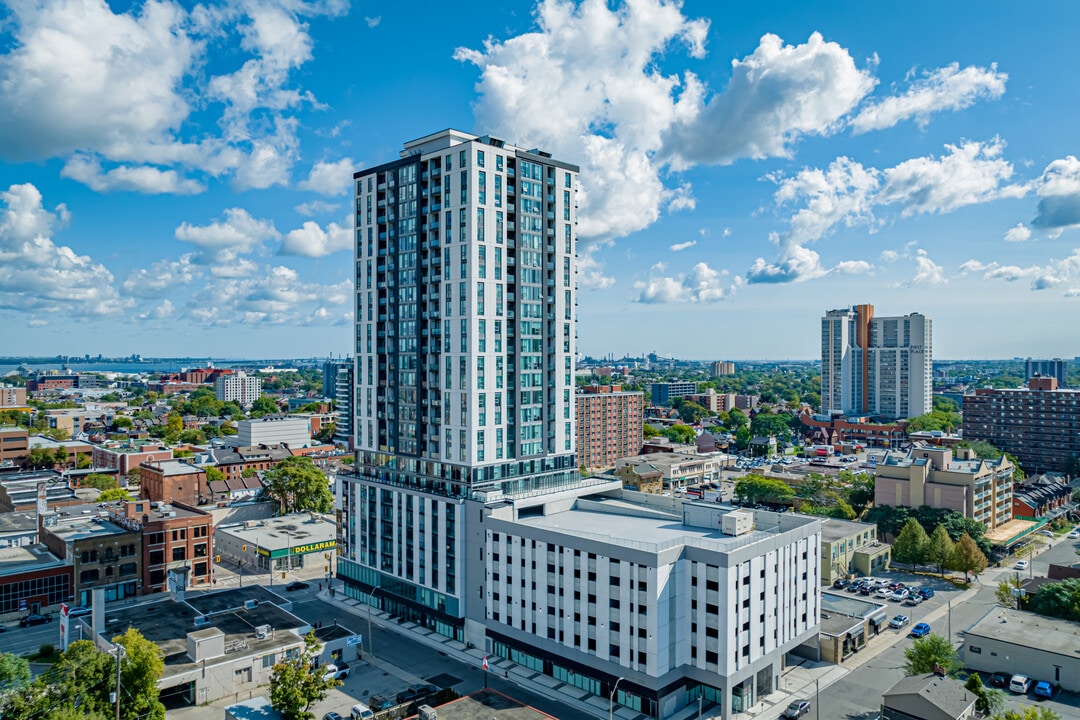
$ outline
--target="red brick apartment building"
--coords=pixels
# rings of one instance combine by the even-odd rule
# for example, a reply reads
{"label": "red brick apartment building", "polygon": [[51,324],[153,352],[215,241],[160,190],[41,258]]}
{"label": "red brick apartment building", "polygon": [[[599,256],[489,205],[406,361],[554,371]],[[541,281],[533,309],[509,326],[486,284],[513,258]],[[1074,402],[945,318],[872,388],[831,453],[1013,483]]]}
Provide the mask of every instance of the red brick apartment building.
{"label": "red brick apartment building", "polygon": [[622,391],[621,385],[579,387],[576,397],[577,422],[576,435],[579,464],[588,469],[599,469],[614,468],[616,459],[638,455],[641,451],[644,403],[643,392]]}

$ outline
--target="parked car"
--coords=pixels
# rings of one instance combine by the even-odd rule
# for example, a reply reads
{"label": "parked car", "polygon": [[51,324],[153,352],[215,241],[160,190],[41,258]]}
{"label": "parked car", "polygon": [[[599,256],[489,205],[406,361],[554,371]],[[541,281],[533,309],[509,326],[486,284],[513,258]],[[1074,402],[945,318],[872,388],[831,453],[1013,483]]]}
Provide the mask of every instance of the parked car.
{"label": "parked car", "polygon": [[294,581],[289,583],[285,587],[285,591],[293,591],[305,589],[309,588],[310,586],[308,583],[300,581]]}
{"label": "parked car", "polygon": [[75,618],[90,615],[92,611],[91,607],[79,606],[76,606],[68,608],[68,618]]}
{"label": "parked car", "polygon": [[1007,688],[1011,678],[1008,673],[1000,672],[996,672],[992,674],[989,682],[992,687],[1001,688]]}
{"label": "parked car", "polygon": [[37,614],[31,613],[21,618],[19,622],[20,627],[24,628],[52,622],[52,615],[47,615]]}
{"label": "parked car", "polygon": [[1080,539],[1080,527],[1069,532],[1067,536],[1068,539]]}
{"label": "parked car", "polygon": [[883,599],[888,599],[892,595],[892,591],[886,586],[884,586],[876,590],[875,597]]}
{"label": "parked car", "polygon": [[342,662],[335,664],[331,664],[324,666],[323,680],[326,680],[332,678],[339,680],[343,680],[351,674],[351,669],[348,664],[344,662]]}
{"label": "parked car", "polygon": [[846,587],[851,584],[850,580],[843,578],[839,578],[833,582],[832,587],[836,589],[842,589]]}
{"label": "parked car", "polygon": [[889,623],[890,628],[896,629],[900,629],[905,626],[910,622],[910,618],[905,615],[896,615]]}
{"label": "parked car", "polygon": [[1031,680],[1027,676],[1020,674],[1016,674],[1011,677],[1009,685],[1009,689],[1012,693],[1019,694],[1025,694],[1030,690]]}
{"label": "parked car", "polygon": [[378,712],[392,708],[395,704],[394,700],[380,695],[372,695],[370,698],[370,707],[374,712]]}
{"label": "parked car", "polygon": [[905,600],[910,596],[910,592],[905,588],[898,588],[891,594],[889,599],[892,601],[901,602]]}
{"label": "parked car", "polygon": [[1049,682],[1043,681],[1037,681],[1034,687],[1033,693],[1037,699],[1051,699],[1053,695],[1053,689]]}
{"label": "parked car", "polygon": [[1024,570],[1028,569],[1029,564],[1029,560],[1019,560],[1014,564],[1014,569],[1020,570]]}
{"label": "parked car", "polygon": [[368,705],[358,702],[352,706],[350,716],[351,720],[374,720],[374,714]]}
{"label": "parked car", "polygon": [[845,588],[847,592],[852,593],[858,593],[864,586],[865,588],[866,583],[860,580],[855,582],[851,584]]}
{"label": "parked car", "polygon": [[1047,530],[1041,530],[1037,534],[1045,537],[1052,538],[1056,538],[1055,534],[1051,531]]}
{"label": "parked car", "polygon": [[323,720],[345,720],[339,713],[331,711],[326,713],[323,717]]}
{"label": "parked car", "polygon": [[935,591],[931,588],[922,588],[917,592],[925,601],[935,596]]}
{"label": "parked car", "polygon": [[923,638],[931,632],[931,626],[925,622],[921,622],[912,627],[909,636],[915,638]]}
{"label": "parked car", "polygon": [[809,713],[810,709],[810,702],[806,700],[795,700],[789,704],[787,708],[783,712],[781,717],[785,719],[791,720],[799,718]]}
{"label": "parked car", "polygon": [[876,588],[870,584],[866,584],[859,588],[859,594],[863,596],[869,596],[875,592],[876,592]]}
{"label": "parked car", "polygon": [[916,606],[924,601],[923,595],[917,593],[913,593],[907,597],[904,601],[904,605],[909,606]]}

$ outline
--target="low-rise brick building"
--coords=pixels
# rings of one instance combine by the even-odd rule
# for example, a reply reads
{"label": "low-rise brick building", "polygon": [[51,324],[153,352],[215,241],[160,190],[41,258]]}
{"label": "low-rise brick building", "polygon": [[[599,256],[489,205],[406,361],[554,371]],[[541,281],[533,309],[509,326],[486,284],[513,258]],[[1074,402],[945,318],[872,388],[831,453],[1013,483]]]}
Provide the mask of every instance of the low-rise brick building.
{"label": "low-rise brick building", "polygon": [[205,469],[199,467],[184,459],[170,459],[143,462],[139,465],[141,497],[154,502],[181,503],[194,506],[209,502],[210,496]]}
{"label": "low-rise brick building", "polygon": [[111,520],[109,512],[96,505],[80,505],[51,510],[43,514],[40,540],[53,554],[72,567],[73,587],[72,595],[76,604],[90,606],[92,590],[104,587],[106,601],[120,600],[138,595],[142,584],[141,530],[123,526]]}
{"label": "low-rise brick building", "polygon": [[211,584],[213,564],[213,517],[208,513],[193,507],[178,503],[162,503],[145,500],[120,502],[110,505],[110,517],[113,522],[140,531],[142,538],[142,593],[147,594],[166,591],[167,570],[183,567],[188,567],[187,586],[196,588]]}

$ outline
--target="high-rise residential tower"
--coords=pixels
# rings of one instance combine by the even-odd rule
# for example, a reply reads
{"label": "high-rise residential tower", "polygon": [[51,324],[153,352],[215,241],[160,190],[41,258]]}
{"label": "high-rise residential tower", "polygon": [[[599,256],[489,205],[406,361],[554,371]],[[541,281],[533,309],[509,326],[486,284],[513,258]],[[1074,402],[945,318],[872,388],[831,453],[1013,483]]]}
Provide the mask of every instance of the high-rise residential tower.
{"label": "high-rise residential tower", "polygon": [[323,396],[334,401],[335,442],[345,444],[349,450],[354,449],[353,438],[353,425],[355,418],[353,407],[354,386],[353,381],[354,361],[351,357],[340,359],[328,359],[323,366]]}
{"label": "high-rise residential tower", "polygon": [[859,305],[849,309],[830,310],[823,316],[821,325],[822,373],[821,388],[822,414],[869,415],[892,419],[913,417],[930,412],[932,407],[932,324],[930,319],[918,313],[897,317],[875,317],[873,305]]}
{"label": "high-rise residential tower", "polygon": [[399,159],[355,174],[356,256],[355,474],[341,477],[342,554],[337,568],[347,594],[461,640],[466,601],[483,603],[465,588],[465,524],[482,520],[464,517],[466,499],[484,502],[571,486],[579,481],[575,456],[574,414],[576,166],[553,159],[549,153],[515,147],[497,139],[448,129],[407,143]]}

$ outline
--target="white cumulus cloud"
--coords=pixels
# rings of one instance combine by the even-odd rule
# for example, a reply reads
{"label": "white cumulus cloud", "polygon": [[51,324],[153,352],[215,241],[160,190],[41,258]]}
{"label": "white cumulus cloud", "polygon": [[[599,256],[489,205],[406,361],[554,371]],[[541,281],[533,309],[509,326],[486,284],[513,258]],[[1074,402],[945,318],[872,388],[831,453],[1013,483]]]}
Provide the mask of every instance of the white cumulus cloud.
{"label": "white cumulus cloud", "polygon": [[889,128],[913,117],[920,127],[925,127],[933,114],[945,111],[956,111],[969,107],[980,99],[998,99],[1004,94],[1008,75],[997,70],[996,63],[987,68],[972,66],[961,69],[958,62],[930,71],[910,85],[906,92],[871,103],[862,109],[850,122],[856,133]]}
{"label": "white cumulus cloud", "polygon": [[906,281],[895,283],[892,287],[904,288],[909,287],[939,285],[947,282],[943,267],[934,262],[928,255],[925,250],[918,249],[914,257],[915,265],[915,275]]}
{"label": "white cumulus cloud", "polygon": [[1026,227],[1023,223],[1018,223],[1017,225],[1009,229],[1005,234],[1004,239],[1008,242],[1024,242],[1030,239],[1032,234],[1030,229]]}
{"label": "white cumulus cloud", "polygon": [[683,250],[689,249],[697,244],[697,240],[693,240],[680,243],[673,244],[668,248],[673,252],[679,252]]}
{"label": "white cumulus cloud", "polygon": [[191,262],[210,267],[212,273],[223,276],[245,275],[254,270],[254,262],[242,256],[263,250],[265,243],[280,237],[272,221],[255,219],[243,208],[232,208],[225,211],[225,220],[215,220],[208,225],[198,226],[185,222],[174,231],[177,240],[194,245],[199,251],[191,255]]}
{"label": "white cumulus cloud", "polygon": [[130,304],[117,293],[112,273],[103,265],[69,247],[55,244],[51,235],[70,220],[67,209],[63,204],[50,211],[44,207],[41,192],[33,184],[17,184],[0,193],[0,310],[9,310],[22,314],[32,321],[41,320],[40,316],[62,313],[67,317],[85,318],[121,314]]}
{"label": "white cumulus cloud", "polygon": [[693,303],[712,303],[729,298],[745,283],[741,277],[728,278],[727,271],[713,269],[706,262],[699,262],[687,273],[682,273],[672,276],[662,275],[667,269],[663,262],[652,266],[648,280],[635,282],[634,289],[638,291],[633,301],[645,304],[676,303],[680,302]]}
{"label": "white cumulus cloud", "polygon": [[297,255],[306,257],[317,258],[341,251],[351,250],[353,242],[352,238],[353,234],[350,226],[331,223],[324,229],[316,222],[308,221],[300,228],[290,231],[285,237],[278,254],[285,255]]}
{"label": "white cumulus cloud", "polygon": [[1036,216],[1030,225],[1050,231],[1054,236],[1066,229],[1080,226],[1080,161],[1073,155],[1050,162],[1036,183],[1039,200]]}
{"label": "white cumulus cloud", "polygon": [[311,191],[327,196],[337,196],[352,192],[352,176],[356,169],[354,161],[350,158],[344,158],[336,162],[319,161],[314,164],[309,173],[308,178],[298,184],[298,189]]}

